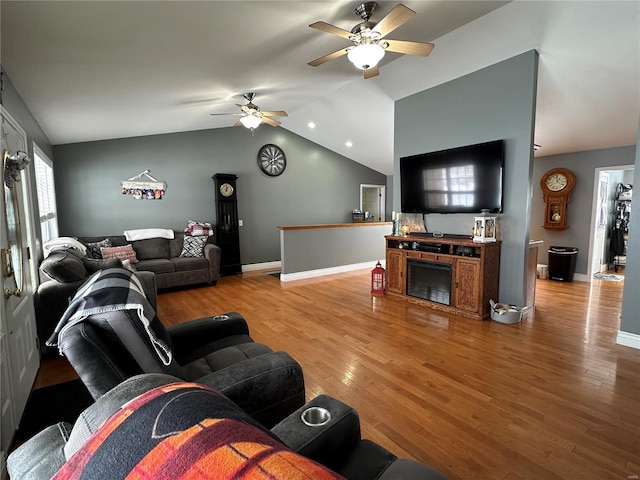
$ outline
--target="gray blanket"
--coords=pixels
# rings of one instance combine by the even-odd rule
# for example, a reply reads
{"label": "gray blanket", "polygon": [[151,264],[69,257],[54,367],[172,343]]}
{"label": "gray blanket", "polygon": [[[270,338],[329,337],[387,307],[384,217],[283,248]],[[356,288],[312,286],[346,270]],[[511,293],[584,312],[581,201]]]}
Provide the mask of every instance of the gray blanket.
{"label": "gray blanket", "polygon": [[135,311],[149,338],[159,358],[165,366],[172,362],[172,353],[169,347],[155,335],[150,325],[155,316],[155,311],[147,299],[140,282],[133,271],[123,268],[111,268],[98,271],[88,278],[82,286],[77,291],[50,338],[46,341],[46,345],[51,347],[58,346],[59,340],[64,334],[66,329],[92,315],[121,310],[131,310]]}

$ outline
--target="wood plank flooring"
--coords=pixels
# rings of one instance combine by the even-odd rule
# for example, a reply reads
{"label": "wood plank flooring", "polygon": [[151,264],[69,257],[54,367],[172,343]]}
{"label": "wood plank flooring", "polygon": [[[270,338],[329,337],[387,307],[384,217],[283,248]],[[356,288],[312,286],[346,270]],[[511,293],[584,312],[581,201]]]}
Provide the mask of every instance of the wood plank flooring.
{"label": "wood plank flooring", "polygon": [[[262,271],[221,278],[217,286],[163,292],[159,297],[159,316],[166,325],[229,311],[238,311],[247,319],[254,340],[291,354],[303,367],[308,399],[324,392],[354,407],[360,414],[364,437],[376,441],[399,456],[415,458],[445,473],[452,479],[552,479],[637,479],[640,474],[640,351],[615,344],[620,317],[623,282],[596,280],[592,283],[539,280],[536,295],[537,306],[534,317],[519,324],[505,325],[490,321],[483,322],[443,314],[390,295],[371,297],[369,271],[284,283]],[[63,359],[45,360],[38,381],[41,386],[53,377],[69,375]]]}

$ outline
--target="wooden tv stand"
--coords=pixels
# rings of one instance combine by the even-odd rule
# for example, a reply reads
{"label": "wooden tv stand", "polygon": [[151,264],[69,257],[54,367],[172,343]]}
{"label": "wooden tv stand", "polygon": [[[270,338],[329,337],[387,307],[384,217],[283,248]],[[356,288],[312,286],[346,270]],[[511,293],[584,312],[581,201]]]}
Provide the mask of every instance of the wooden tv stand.
{"label": "wooden tv stand", "polygon": [[[498,301],[500,258],[500,242],[484,243],[477,243],[468,238],[433,237],[433,236],[410,234],[406,236],[385,236],[386,244],[386,280],[388,293],[400,295],[436,310],[452,313],[480,320],[490,317],[490,299]],[[412,296],[407,293],[407,263],[409,259],[451,266],[451,281],[449,305]]]}

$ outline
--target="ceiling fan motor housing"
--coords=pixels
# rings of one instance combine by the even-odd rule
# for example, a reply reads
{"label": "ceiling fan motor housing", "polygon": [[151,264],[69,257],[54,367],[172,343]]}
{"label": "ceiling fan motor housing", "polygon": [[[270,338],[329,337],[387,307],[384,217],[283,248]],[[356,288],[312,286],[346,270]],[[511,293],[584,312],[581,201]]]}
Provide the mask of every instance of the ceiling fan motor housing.
{"label": "ceiling fan motor housing", "polygon": [[358,5],[354,10],[355,13],[362,18],[366,23],[371,16],[373,11],[377,6],[377,2],[366,2]]}

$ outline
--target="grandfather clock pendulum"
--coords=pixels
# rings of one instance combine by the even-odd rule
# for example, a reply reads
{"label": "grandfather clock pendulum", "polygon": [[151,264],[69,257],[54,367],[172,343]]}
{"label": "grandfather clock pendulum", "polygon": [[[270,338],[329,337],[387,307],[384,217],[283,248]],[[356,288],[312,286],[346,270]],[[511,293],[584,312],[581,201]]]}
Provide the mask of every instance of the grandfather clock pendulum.
{"label": "grandfather clock pendulum", "polygon": [[221,249],[221,258],[220,275],[233,275],[242,273],[242,268],[240,256],[239,231],[236,182],[238,177],[233,174],[223,174],[217,173],[212,177],[215,183],[216,193],[216,237],[215,242]]}

